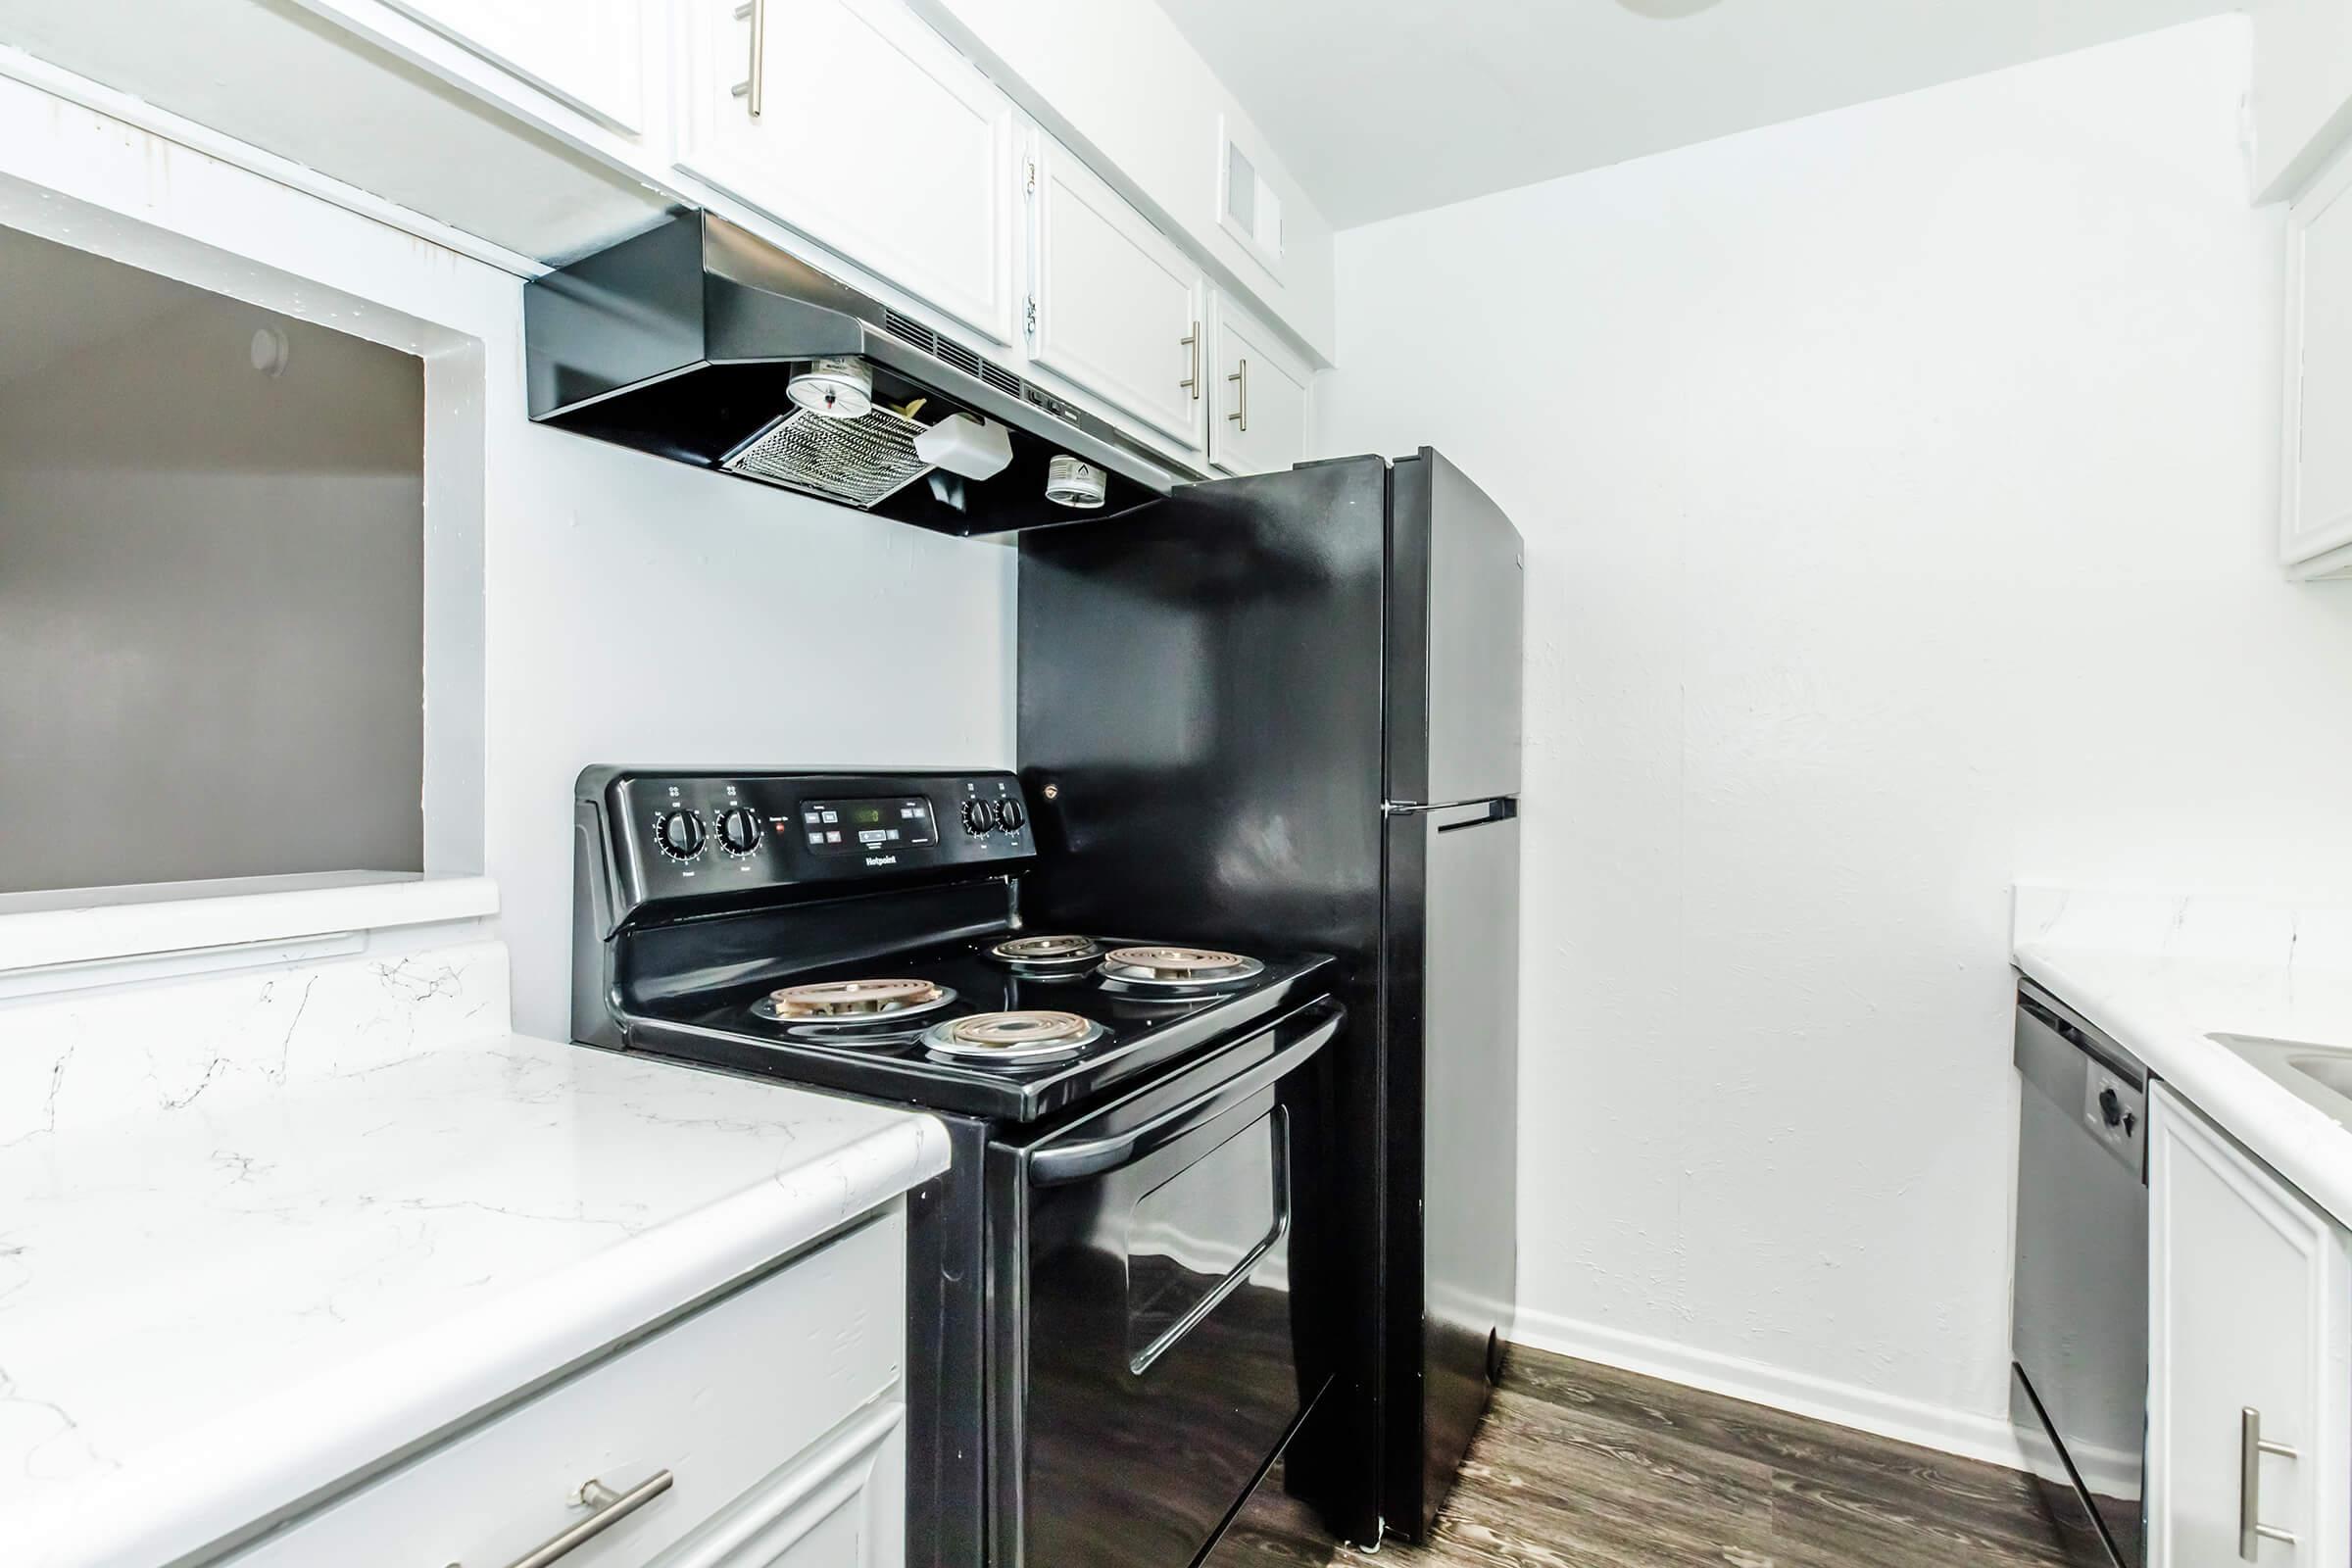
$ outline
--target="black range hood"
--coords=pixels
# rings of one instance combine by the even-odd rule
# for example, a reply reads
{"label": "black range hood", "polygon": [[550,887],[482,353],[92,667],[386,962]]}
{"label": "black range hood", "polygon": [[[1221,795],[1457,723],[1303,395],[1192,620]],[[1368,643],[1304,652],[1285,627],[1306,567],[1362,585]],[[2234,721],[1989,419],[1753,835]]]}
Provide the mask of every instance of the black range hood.
{"label": "black range hood", "polygon": [[[1102,420],[916,320],[842,283],[731,222],[684,209],[658,226],[535,279],[524,290],[529,415],[533,420],[739,477],[851,505],[825,489],[728,466],[795,410],[786,385],[818,359],[858,359],[871,370],[873,403],[898,410],[922,400],[914,418],[924,426],[960,412],[1006,426],[1013,456],[1004,471],[982,481],[932,469],[861,510],[955,535],[995,533],[1099,517],[1166,494],[1202,475],[1148,451]],[[1081,512],[1046,499],[1048,465],[1059,454],[1082,460],[1105,474],[1103,507]]]}

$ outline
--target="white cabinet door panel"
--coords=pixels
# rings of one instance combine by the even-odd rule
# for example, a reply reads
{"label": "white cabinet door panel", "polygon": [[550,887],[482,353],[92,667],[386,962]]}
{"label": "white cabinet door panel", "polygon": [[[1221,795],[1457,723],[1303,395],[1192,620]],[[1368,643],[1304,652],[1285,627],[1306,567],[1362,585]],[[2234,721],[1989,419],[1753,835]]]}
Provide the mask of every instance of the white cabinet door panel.
{"label": "white cabinet door panel", "polygon": [[1209,444],[1211,463],[1227,473],[1241,474],[1286,469],[1305,457],[1310,378],[1301,362],[1253,317],[1220,294],[1214,307]]}
{"label": "white cabinet door panel", "polygon": [[[576,1494],[592,1479],[623,1495],[667,1470],[670,1487],[564,1556],[564,1568],[637,1568],[712,1518],[730,1515],[762,1479],[859,1420],[883,1420],[897,1431],[905,1328],[903,1211],[893,1211],[551,1387],[281,1529],[228,1561],[232,1568],[316,1568],[321,1564],[498,1564],[512,1562],[591,1516]],[[876,1496],[905,1484],[878,1469],[902,1451],[873,1439]],[[877,1549],[893,1546],[895,1535],[871,1536]],[[873,1555],[874,1568],[887,1568],[896,1558]]]}
{"label": "white cabinet door panel", "polygon": [[[1015,126],[1011,103],[979,71],[895,0],[682,0],[680,167],[1003,345],[1013,342],[1015,189],[1012,171]],[[752,60],[755,19],[761,22],[761,59]],[[752,114],[756,71],[760,113]]]}
{"label": "white cabinet door panel", "polygon": [[624,132],[636,133],[643,127],[643,0],[388,0],[393,5],[491,62]]}
{"label": "white cabinet door panel", "polygon": [[[2264,1568],[2341,1568],[2352,1546],[2352,1322],[2345,1309],[2352,1283],[2342,1233],[2159,1085],[2152,1116],[2150,1155],[2151,1287],[2148,1455],[2148,1568],[2217,1568],[2241,1561],[2241,1510],[2252,1503],[2260,1522],[2295,1540],[2256,1540],[2254,1561]],[[2294,1449],[2293,1456],[2255,1451],[2250,1492],[2244,1484],[2248,1408],[2258,1412],[2260,1440]]]}
{"label": "white cabinet door panel", "polygon": [[906,1530],[904,1407],[893,1403],[862,1414],[801,1458],[763,1479],[725,1512],[661,1556],[648,1568],[885,1568],[903,1561]]}
{"label": "white cabinet door panel", "polygon": [[1039,158],[1036,262],[1036,323],[1032,357],[1037,364],[1196,451],[1200,448],[1209,355],[1203,315],[1204,285],[1200,269],[1096,175],[1058,147],[1047,145]]}

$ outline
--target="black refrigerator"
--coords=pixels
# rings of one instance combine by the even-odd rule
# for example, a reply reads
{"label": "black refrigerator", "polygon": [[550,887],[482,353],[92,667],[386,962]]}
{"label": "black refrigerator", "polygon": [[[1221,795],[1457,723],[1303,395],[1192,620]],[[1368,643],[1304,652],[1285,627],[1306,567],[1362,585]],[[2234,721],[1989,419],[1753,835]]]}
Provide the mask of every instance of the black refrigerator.
{"label": "black refrigerator", "polygon": [[1022,533],[1018,545],[1018,748],[1044,858],[1022,892],[1026,924],[1334,954],[1349,1022],[1341,1056],[1346,1212],[1334,1221],[1327,1300],[1298,1302],[1307,1331],[1330,1335],[1346,1373],[1288,1450],[1286,1488],[1346,1539],[1423,1538],[1485,1410],[1515,1302],[1518,873],[1523,586],[1521,538],[1501,511],[1444,456],[1426,448],[1394,464],[1367,456],[1197,485],[1111,518]]}

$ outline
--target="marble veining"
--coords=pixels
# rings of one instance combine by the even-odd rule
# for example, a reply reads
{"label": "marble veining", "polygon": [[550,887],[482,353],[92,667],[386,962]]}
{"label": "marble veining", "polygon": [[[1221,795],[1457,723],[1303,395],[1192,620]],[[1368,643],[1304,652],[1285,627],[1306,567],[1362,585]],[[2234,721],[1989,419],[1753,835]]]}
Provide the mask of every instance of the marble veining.
{"label": "marble veining", "polygon": [[0,1557],[14,1566],[154,1563],[205,1545],[558,1370],[904,1192],[947,1165],[945,1135],[929,1117],[507,1033],[506,956],[500,943],[480,942],[419,953],[0,1004]]}
{"label": "marble veining", "polygon": [[2147,1067],[2341,1222],[2352,1226],[2352,1132],[2207,1036],[2224,1033],[2288,1039],[2352,1049],[2352,908],[2317,905],[2294,906],[2231,898],[2119,894],[2022,885],[2016,892],[2013,945],[2016,965],[2139,1057]]}

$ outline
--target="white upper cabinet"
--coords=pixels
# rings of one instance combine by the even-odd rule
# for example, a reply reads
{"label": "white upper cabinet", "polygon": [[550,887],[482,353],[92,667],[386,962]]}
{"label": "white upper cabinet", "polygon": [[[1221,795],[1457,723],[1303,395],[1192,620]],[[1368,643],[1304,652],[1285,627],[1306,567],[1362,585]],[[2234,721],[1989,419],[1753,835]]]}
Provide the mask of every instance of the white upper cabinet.
{"label": "white upper cabinet", "polygon": [[973,66],[896,0],[678,0],[685,36],[680,50],[679,167],[1003,345],[1014,340],[1015,126],[1012,104]]}
{"label": "white upper cabinet", "polygon": [[1320,361],[1336,351],[1334,232],[1234,96],[1157,0],[908,0],[912,7],[984,67],[1039,124],[1068,147],[1082,150],[1095,171],[1162,231],[1186,244],[1220,290],[1239,295]]}
{"label": "white upper cabinet", "polygon": [[406,13],[490,62],[620,131],[634,134],[644,126],[644,0],[387,0],[393,9]]}
{"label": "white upper cabinet", "polygon": [[2352,1281],[2343,1233],[2160,1086],[2152,1117],[2150,1152],[2150,1373],[2147,1472],[2148,1568],[2211,1568],[2247,1561],[2265,1568],[2341,1568],[2352,1547],[2352,1319],[2346,1315]]}
{"label": "white upper cabinet", "polygon": [[1035,184],[1034,322],[1031,361],[1196,453],[1201,448],[1211,360],[1204,311],[1205,291],[1200,268],[1077,160],[1050,141],[1041,141]]}
{"label": "white upper cabinet", "polygon": [[2283,563],[2297,574],[2327,574],[2352,568],[2352,154],[2339,158],[2289,211],[2284,319],[2280,546]]}
{"label": "white upper cabinet", "polygon": [[1209,455],[1213,466],[1227,473],[1240,474],[1280,470],[1294,465],[1305,455],[1310,378],[1303,362],[1272,332],[1231,299],[1219,293],[1213,308]]}

